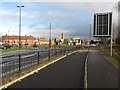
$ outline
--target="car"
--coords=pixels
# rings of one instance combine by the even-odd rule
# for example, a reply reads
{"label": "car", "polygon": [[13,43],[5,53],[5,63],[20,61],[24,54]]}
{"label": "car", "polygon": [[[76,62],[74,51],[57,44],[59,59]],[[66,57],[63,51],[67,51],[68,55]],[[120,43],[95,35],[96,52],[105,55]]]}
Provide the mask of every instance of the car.
{"label": "car", "polygon": [[91,47],[95,47],[99,45],[97,44],[91,44]]}
{"label": "car", "polygon": [[5,50],[6,49],[11,49],[12,45],[7,44],[3,44]]}
{"label": "car", "polygon": [[37,47],[37,45],[35,44],[33,44],[33,47]]}

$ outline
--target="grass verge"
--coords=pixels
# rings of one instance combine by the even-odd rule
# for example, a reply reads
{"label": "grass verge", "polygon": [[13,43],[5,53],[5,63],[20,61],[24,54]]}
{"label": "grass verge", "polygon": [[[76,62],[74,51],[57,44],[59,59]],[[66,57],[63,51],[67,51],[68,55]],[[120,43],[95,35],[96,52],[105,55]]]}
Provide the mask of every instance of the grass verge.
{"label": "grass verge", "polygon": [[57,45],[51,47],[53,48],[66,48],[75,47],[73,45],[69,45],[61,44],[62,45]]}
{"label": "grass verge", "polygon": [[30,50],[32,48],[19,48],[21,49],[17,48],[13,48],[11,49],[4,49],[0,50],[0,53],[4,53],[13,52],[17,52],[26,50]]}

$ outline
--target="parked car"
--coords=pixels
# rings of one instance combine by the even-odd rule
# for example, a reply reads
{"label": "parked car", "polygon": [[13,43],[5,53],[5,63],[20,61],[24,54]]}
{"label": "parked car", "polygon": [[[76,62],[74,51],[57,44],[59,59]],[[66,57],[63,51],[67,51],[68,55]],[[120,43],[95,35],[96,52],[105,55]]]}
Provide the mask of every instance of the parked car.
{"label": "parked car", "polygon": [[98,44],[91,44],[91,47],[96,47],[101,45],[97,43]]}
{"label": "parked car", "polygon": [[12,45],[7,44],[3,44],[5,50],[6,49],[11,49]]}
{"label": "parked car", "polygon": [[37,45],[35,44],[33,44],[33,47],[37,47]]}

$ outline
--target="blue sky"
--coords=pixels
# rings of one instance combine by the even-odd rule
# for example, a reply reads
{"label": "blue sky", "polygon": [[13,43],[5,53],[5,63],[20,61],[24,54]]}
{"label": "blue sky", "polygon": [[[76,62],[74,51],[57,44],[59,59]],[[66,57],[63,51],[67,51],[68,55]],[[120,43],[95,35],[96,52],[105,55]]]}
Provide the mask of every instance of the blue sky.
{"label": "blue sky", "polygon": [[115,7],[117,3],[115,2],[2,2],[2,8],[0,8],[0,14],[1,12],[0,19],[1,17],[0,28],[0,34],[3,35],[8,34],[8,30],[10,35],[18,35],[18,26],[19,12],[19,8],[15,7],[18,5],[23,5],[26,7],[22,8],[22,32],[21,30],[22,35],[28,34],[26,35],[32,35],[35,37],[44,37],[49,38],[49,24],[51,21],[52,25],[52,38],[59,38],[59,36],[61,33],[65,33],[66,37],[66,38],[73,37],[88,38],[89,36],[89,25],[90,23],[93,24],[93,16],[95,12],[106,12],[111,11],[115,13],[113,13],[114,19],[115,21],[113,22],[117,23],[117,11],[115,8]]}

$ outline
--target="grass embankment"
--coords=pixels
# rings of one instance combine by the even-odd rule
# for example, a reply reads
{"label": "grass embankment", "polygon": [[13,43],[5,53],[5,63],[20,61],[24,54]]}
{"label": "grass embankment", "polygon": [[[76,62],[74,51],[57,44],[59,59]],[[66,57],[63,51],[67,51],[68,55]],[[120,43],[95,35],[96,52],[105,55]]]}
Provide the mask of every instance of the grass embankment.
{"label": "grass embankment", "polygon": [[110,56],[110,51],[108,49],[104,48],[99,48],[99,52],[100,51],[102,55],[106,57],[108,61],[115,65],[118,69],[119,68],[120,71],[120,56],[117,52],[113,52],[113,54],[114,55]]}
{"label": "grass embankment", "polygon": [[0,50],[0,53],[6,53],[13,52],[17,52],[26,50],[30,50],[32,48],[19,48],[21,49],[17,48],[13,48],[11,49],[4,49]]}

